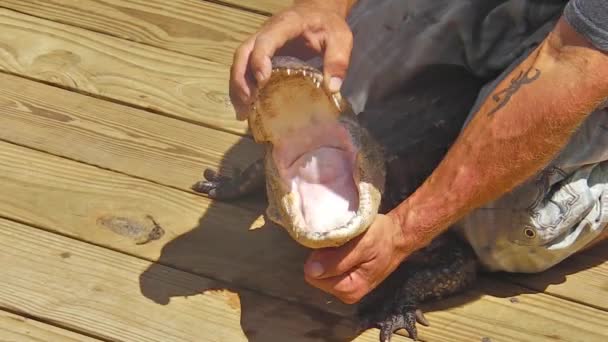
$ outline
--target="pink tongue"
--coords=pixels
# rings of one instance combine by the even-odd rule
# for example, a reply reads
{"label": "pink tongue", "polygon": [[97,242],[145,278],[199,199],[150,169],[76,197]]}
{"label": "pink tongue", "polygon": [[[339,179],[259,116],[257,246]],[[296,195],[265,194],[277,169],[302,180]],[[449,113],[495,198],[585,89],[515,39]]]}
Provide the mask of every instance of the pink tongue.
{"label": "pink tongue", "polygon": [[288,169],[287,175],[291,182],[292,190],[299,195],[301,203],[301,214],[308,229],[315,232],[324,232],[346,224],[356,213],[358,205],[358,192],[353,177],[353,164],[352,157],[346,151],[330,147],[321,147],[313,151],[306,153],[295,161]]}

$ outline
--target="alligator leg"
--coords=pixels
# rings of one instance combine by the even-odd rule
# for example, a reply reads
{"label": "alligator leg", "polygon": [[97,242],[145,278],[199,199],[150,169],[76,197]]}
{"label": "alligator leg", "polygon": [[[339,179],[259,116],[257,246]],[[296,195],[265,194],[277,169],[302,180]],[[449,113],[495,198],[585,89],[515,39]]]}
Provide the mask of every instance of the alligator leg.
{"label": "alligator leg", "polygon": [[362,300],[358,307],[358,316],[362,330],[377,326],[380,330],[380,342],[390,341],[393,333],[400,329],[405,329],[412,340],[417,340],[417,333],[416,322],[426,326],[430,325],[417,305],[429,300],[436,300],[464,290],[473,284],[476,277],[477,264],[474,253],[469,246],[456,237],[449,235],[442,235],[424,249],[414,254],[405,262],[379,286]]}
{"label": "alligator leg", "polygon": [[205,180],[201,180],[191,187],[194,191],[206,194],[212,198],[222,200],[229,200],[238,198],[254,192],[255,190],[262,189],[265,181],[264,160],[265,159],[261,158],[251,164],[243,172],[235,172],[234,177],[229,177],[218,174],[216,171],[209,169],[204,170],[204,176]]}

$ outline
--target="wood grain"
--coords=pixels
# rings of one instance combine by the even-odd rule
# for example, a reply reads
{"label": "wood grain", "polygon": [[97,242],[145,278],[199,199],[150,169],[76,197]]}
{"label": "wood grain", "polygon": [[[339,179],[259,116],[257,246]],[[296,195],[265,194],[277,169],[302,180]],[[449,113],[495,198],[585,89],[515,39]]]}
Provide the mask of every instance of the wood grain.
{"label": "wood grain", "polygon": [[188,191],[193,184],[202,178],[202,173],[205,168],[221,169],[224,174],[230,175],[235,168],[243,169],[262,155],[261,147],[250,139],[192,124],[106,101],[101,100],[6,74],[0,74],[0,84],[9,86],[0,87],[0,128],[0,139],[101,167],[114,170]]}
{"label": "wood grain", "polygon": [[[224,286],[243,297],[240,288],[245,287],[292,301],[301,301],[328,311],[348,315],[350,307],[324,302],[332,299],[306,286],[302,279],[300,268],[307,252],[294,244],[283,232],[270,227],[247,233],[245,225],[252,218],[245,209],[221,203],[210,203],[203,198],[103,170],[0,142],[0,212],[13,219],[134,255],[160,262],[140,271],[142,279],[155,279],[161,274],[168,272],[164,265],[170,265],[195,273],[229,281]],[[441,308],[430,308],[428,316],[433,326],[422,330],[422,336],[427,340],[450,341],[469,341],[491,336],[493,341],[551,340],[556,337],[565,340],[602,341],[608,316],[605,312],[543,294],[528,294],[529,290],[492,281],[481,280],[480,289],[442,302]],[[146,215],[152,215],[165,232],[161,238],[142,245],[136,245],[130,235],[123,231],[108,229],[99,225],[99,216],[120,217],[131,223],[132,230],[137,230]],[[155,286],[142,282],[142,293],[157,303],[167,303],[198,293],[187,286],[149,292]],[[520,298],[517,306],[508,299],[514,296]],[[70,248],[63,248],[55,253],[71,252]],[[113,268],[124,263],[112,260]],[[583,322],[577,321],[578,317],[585,317]],[[103,259],[96,255],[94,259]]]}
{"label": "wood grain", "polygon": [[608,255],[605,251],[602,258],[583,254],[574,256],[564,261],[558,266],[542,273],[529,275],[511,275],[507,277],[509,280],[530,288],[564,298],[583,303],[592,307],[608,311]]}
{"label": "wood grain", "polygon": [[286,0],[212,0],[215,2],[225,3],[225,4],[247,9],[257,12],[261,13],[270,14],[275,13],[291,5],[294,1]]}
{"label": "wood grain", "polygon": [[4,311],[0,310],[0,341],[21,342],[93,342],[99,340],[82,335],[63,329]]}
{"label": "wood grain", "polygon": [[186,54],[227,65],[232,63],[233,53],[240,44],[262,24],[267,17],[253,13],[199,0],[175,0],[170,2],[162,0],[82,0],[78,1],[66,0],[0,0],[0,6],[53,21],[83,28],[136,42]]}
{"label": "wood grain", "polygon": [[475,301],[467,301],[463,298],[448,299],[441,303],[441,307],[452,306],[448,309],[435,312],[426,318],[432,319],[430,328],[422,327],[424,341],[443,341],[447,342],[455,340],[505,342],[518,341],[595,341],[600,342],[608,339],[608,313],[575,303],[544,294],[517,288],[512,285],[498,282],[483,277],[478,283],[479,293],[469,292],[469,296],[481,296]]}
{"label": "wood grain", "polygon": [[141,44],[25,15],[5,9],[0,9],[0,70],[6,71],[87,93],[145,108],[190,121],[245,135],[247,128],[245,122],[236,121],[233,109],[228,97],[228,66]]}
{"label": "wood grain", "polygon": [[[0,246],[3,252],[0,257],[3,266],[0,271],[3,282],[0,292],[0,305],[36,317],[40,317],[101,338],[122,341],[268,341],[272,340],[293,341],[317,341],[322,338],[348,340],[355,338],[351,324],[345,319],[299,307],[293,304],[261,296],[244,290],[233,292],[221,283],[158,265],[153,272],[146,272],[152,266],[149,262],[9,221],[0,219]],[[154,296],[166,292],[189,292],[189,297],[172,298],[170,302],[154,302]],[[370,331],[355,340],[362,341],[376,341],[375,331]]]}

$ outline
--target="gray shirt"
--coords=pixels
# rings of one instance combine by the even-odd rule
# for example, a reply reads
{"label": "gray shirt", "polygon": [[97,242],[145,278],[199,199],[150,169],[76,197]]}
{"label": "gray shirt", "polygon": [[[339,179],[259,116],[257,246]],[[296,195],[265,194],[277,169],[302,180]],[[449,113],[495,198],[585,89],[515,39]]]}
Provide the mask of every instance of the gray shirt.
{"label": "gray shirt", "polygon": [[484,82],[495,80],[518,60],[526,57],[553,29],[558,18],[563,15],[574,28],[592,42],[598,48],[608,52],[608,0],[469,0],[465,1],[443,0],[359,0],[348,20],[354,34],[354,43],[349,72],[342,89],[343,93],[351,102],[357,114],[373,103],[383,103],[395,90],[413,81],[415,75],[440,65],[460,65]]}
{"label": "gray shirt", "polygon": [[608,0],[571,0],[567,5],[564,12],[564,16],[568,23],[573,26],[576,31],[583,35],[597,48],[604,51],[608,51]]}

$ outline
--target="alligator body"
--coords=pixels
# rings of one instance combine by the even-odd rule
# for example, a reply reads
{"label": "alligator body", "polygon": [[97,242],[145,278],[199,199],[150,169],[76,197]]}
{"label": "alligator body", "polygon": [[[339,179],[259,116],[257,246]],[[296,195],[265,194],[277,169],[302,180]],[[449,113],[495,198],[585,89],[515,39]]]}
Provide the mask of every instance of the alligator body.
{"label": "alligator body", "polygon": [[[394,143],[403,133],[394,125],[407,117],[407,113],[397,116],[372,111],[354,116],[347,102],[338,94],[329,94],[322,85],[322,72],[294,58],[278,57],[273,60],[273,73],[267,84],[259,92],[249,115],[249,125],[256,141],[266,145],[265,157],[233,178],[223,177],[210,170],[205,171],[205,179],[194,185],[193,189],[220,200],[234,199],[259,189],[265,182],[268,201],[267,217],[284,228],[296,242],[310,248],[321,248],[342,245],[364,232],[369,226],[377,213],[387,211],[411,193],[439,161],[449,144],[450,134],[455,137],[456,132],[442,132],[443,143],[421,143],[415,139],[406,144]],[[420,304],[462,291],[472,285],[476,276],[477,265],[473,250],[457,236],[447,233],[439,237],[428,246],[410,256],[398,269],[358,304],[358,316],[362,330],[376,326],[380,328],[380,341],[389,341],[396,329],[406,329],[412,339],[417,340],[416,322],[429,325],[419,308]],[[413,161],[400,158],[413,150],[430,155],[421,165],[416,165],[417,174],[410,171]],[[422,130],[451,130],[445,115]],[[393,104],[396,108],[408,106],[400,100]],[[433,97],[428,99],[438,109],[438,99]],[[412,131],[412,137],[422,132]],[[468,95],[473,100],[474,90]],[[460,121],[461,115],[453,121]]]}

